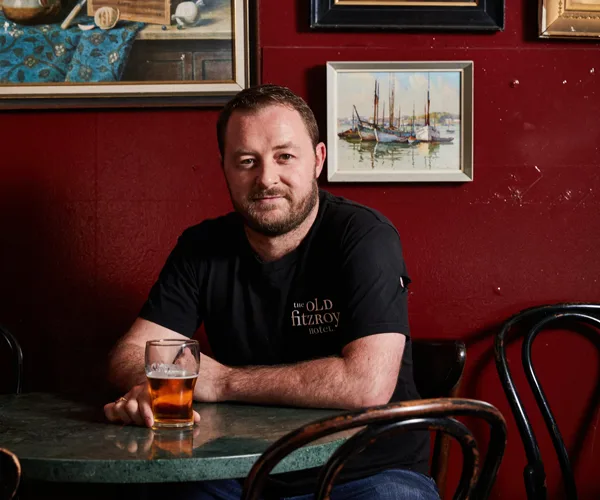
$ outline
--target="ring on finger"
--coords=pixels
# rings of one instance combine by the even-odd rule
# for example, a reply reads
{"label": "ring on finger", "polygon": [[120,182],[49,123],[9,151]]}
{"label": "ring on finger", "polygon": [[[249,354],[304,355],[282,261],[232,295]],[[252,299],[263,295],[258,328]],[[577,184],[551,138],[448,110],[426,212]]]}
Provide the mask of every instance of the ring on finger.
{"label": "ring on finger", "polygon": [[127,403],[128,401],[128,399],[124,397],[121,397],[115,401],[115,404],[121,403],[122,402]]}

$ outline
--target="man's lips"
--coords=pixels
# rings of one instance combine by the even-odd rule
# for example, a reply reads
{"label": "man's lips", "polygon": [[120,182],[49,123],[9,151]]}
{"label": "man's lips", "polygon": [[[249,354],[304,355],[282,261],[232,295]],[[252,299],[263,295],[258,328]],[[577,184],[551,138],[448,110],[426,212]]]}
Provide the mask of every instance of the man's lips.
{"label": "man's lips", "polygon": [[284,199],[284,195],[268,195],[264,196],[260,196],[254,197],[251,199],[258,202],[275,200]]}

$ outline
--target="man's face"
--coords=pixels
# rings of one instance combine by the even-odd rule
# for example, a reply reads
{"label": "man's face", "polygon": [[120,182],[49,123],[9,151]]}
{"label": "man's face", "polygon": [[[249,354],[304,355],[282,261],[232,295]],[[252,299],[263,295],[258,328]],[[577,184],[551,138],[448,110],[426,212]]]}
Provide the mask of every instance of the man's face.
{"label": "man's face", "polygon": [[231,115],[226,131],[223,169],[235,210],[242,215],[250,228],[266,236],[276,236],[285,234],[299,226],[307,217],[318,201],[317,178],[321,171],[325,157],[325,146],[321,143],[314,148],[306,127],[299,112],[281,105],[272,105],[255,112],[244,112],[236,111]]}

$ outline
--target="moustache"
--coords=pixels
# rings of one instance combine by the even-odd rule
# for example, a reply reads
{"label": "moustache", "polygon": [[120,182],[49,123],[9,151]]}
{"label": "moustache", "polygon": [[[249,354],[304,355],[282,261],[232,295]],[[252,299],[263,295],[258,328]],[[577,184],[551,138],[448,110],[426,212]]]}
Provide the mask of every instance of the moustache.
{"label": "moustache", "polygon": [[252,201],[256,201],[268,197],[282,197],[288,199],[287,193],[281,191],[275,190],[261,190],[263,191],[258,191],[250,194],[249,199]]}

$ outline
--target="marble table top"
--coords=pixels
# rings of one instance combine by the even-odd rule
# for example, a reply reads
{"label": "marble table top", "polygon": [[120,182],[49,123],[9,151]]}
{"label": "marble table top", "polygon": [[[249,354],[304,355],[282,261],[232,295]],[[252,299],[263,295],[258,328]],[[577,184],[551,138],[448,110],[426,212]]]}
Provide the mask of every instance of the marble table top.
{"label": "marble table top", "polygon": [[[17,396],[0,396],[0,446],[12,451],[20,458],[24,478],[59,482],[100,483],[135,483],[174,482],[245,477],[256,460],[267,447],[283,435],[309,422],[339,413],[334,410],[305,409],[234,404],[195,404],[195,408],[201,415],[202,421],[191,430],[168,430],[154,431],[147,428],[110,424],[104,418],[101,403],[93,404],[80,401],[73,397],[44,393],[28,393]],[[281,462],[273,472],[288,472],[322,465],[347,436],[332,436],[296,451]]]}

